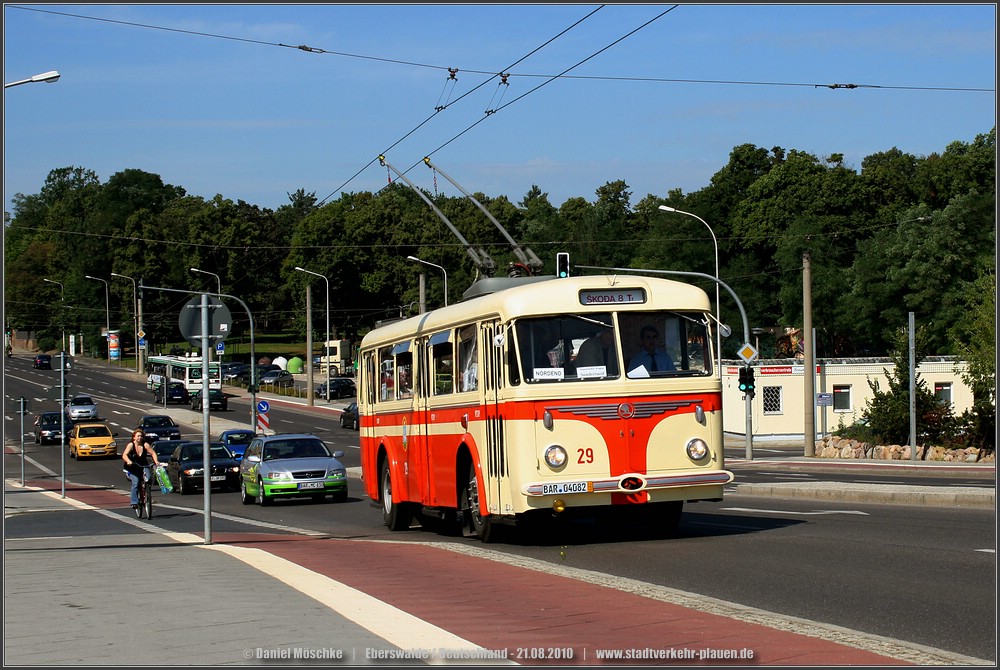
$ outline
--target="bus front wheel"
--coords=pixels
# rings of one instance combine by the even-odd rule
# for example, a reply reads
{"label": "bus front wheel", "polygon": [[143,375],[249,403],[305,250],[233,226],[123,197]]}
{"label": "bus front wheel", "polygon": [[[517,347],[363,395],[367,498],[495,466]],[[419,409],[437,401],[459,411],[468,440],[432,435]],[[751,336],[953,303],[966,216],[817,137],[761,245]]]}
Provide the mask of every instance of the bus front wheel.
{"label": "bus front wheel", "polygon": [[382,504],[383,523],[391,530],[396,531],[409,529],[410,521],[409,515],[404,504],[398,502],[393,499],[391,474],[388,461],[384,461],[381,467],[380,480],[380,497]]}
{"label": "bus front wheel", "polygon": [[468,520],[468,526],[482,542],[489,543],[495,538],[495,525],[489,516],[483,516],[480,511],[480,500],[478,482],[474,465],[470,465],[464,493],[464,515]]}

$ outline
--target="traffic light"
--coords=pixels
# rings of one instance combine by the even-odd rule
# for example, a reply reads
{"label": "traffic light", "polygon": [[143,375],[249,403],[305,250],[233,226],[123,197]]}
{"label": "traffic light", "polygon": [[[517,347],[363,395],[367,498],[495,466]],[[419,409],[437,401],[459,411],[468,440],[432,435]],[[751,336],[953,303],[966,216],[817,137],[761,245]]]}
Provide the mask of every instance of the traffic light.
{"label": "traffic light", "polygon": [[747,395],[753,398],[755,394],[755,385],[754,372],[752,367],[747,366],[745,367],[741,367],[739,373],[739,390],[745,395]]}
{"label": "traffic light", "polygon": [[570,269],[569,254],[566,252],[557,252],[556,261],[557,270],[556,274],[557,278],[568,278],[570,275]]}

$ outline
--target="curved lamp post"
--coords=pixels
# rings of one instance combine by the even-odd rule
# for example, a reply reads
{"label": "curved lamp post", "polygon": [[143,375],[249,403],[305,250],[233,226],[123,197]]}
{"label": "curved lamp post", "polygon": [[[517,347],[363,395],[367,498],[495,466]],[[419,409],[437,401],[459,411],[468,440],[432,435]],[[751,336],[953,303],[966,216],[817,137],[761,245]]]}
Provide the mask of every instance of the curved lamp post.
{"label": "curved lamp post", "polygon": [[434,267],[442,271],[444,278],[444,306],[448,306],[447,272],[444,267],[418,258],[411,255],[407,257],[408,260]]}
{"label": "curved lamp post", "polygon": [[58,71],[51,71],[35,75],[27,79],[16,81],[4,84],[4,89],[11,87],[31,83],[37,83],[41,82],[52,83],[58,80],[61,76]]}
{"label": "curved lamp post", "polygon": [[136,281],[134,278],[112,272],[110,276],[123,278],[131,280],[133,284],[133,310],[134,332],[136,351],[136,373],[138,374],[140,370],[140,364],[138,326],[138,307]]}
{"label": "curved lamp post", "polygon": [[717,345],[717,366],[721,377],[721,339],[720,296],[718,280],[720,279],[719,274],[719,256],[717,240],[716,236],[710,225],[700,217],[692,213],[680,210],[665,205],[661,205],[657,208],[663,211],[682,214],[697,219],[707,227],[712,237],[715,253],[715,257],[716,299],[716,323]]}
{"label": "curved lamp post", "polygon": [[108,350],[108,358],[109,366],[111,365],[110,328],[110,313],[109,290],[109,285],[108,281],[94,276],[86,275],[85,278],[103,282],[105,286],[106,304],[106,335]]}
{"label": "curved lamp post", "polygon": [[192,267],[190,271],[198,273],[207,274],[215,277],[217,281],[218,287],[218,293],[220,294],[222,293],[221,286],[221,277],[217,274]]}
{"label": "curved lamp post", "polygon": [[[321,274],[296,266],[294,269],[298,271],[323,278],[326,283],[326,338],[324,342],[323,349],[325,355],[327,367],[326,378],[326,399],[329,404],[331,397],[331,376],[330,378],[331,364],[329,351],[330,333],[330,290],[329,281],[327,277]],[[313,362],[309,360],[310,370]]]}
{"label": "curved lamp post", "polygon": [[[64,289],[63,284],[59,282],[45,278],[42,278],[44,282],[56,284],[60,287],[61,292],[61,296],[60,300],[61,304],[61,320],[65,319]],[[65,325],[63,325],[62,332],[62,351],[66,351]]]}

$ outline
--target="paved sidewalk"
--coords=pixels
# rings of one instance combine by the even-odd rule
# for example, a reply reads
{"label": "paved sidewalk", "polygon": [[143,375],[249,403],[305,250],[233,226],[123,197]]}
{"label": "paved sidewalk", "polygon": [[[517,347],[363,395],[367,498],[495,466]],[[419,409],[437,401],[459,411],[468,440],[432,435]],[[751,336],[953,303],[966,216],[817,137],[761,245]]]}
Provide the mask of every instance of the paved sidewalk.
{"label": "paved sidewalk", "polygon": [[[313,663],[344,665],[450,664],[475,666],[496,661],[529,665],[677,665],[678,659],[648,657],[650,653],[695,654],[690,658],[701,665],[990,665],[994,663],[760,611],[656,586],[499,554],[480,547],[348,540],[259,531],[213,533],[214,545],[204,545],[197,534],[165,534],[152,522],[135,520],[120,493],[71,486],[64,501],[57,492],[21,488],[7,480],[4,489],[6,523],[4,593],[5,665],[244,665],[297,662],[293,655],[311,655]],[[597,660],[600,649],[647,653],[630,661]],[[521,649],[564,650],[558,662],[517,655]],[[453,658],[434,660],[429,650],[449,650]],[[752,654],[752,658],[721,658],[729,653]]]}

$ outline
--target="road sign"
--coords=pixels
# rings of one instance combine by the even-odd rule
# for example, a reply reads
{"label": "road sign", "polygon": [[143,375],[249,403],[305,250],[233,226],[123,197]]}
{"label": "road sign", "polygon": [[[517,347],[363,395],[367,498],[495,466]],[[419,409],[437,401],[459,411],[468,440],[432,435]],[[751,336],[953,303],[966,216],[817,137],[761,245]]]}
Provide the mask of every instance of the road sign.
{"label": "road sign", "polygon": [[268,415],[269,405],[267,401],[258,401],[257,408],[258,412],[257,419],[257,431],[264,435],[269,428],[269,419]]}
{"label": "road sign", "polygon": [[216,352],[220,354],[224,354],[225,350],[225,346],[223,341],[219,341],[216,345]]}
{"label": "road sign", "polygon": [[140,336],[140,338],[138,341],[138,346],[141,348],[145,348],[147,344],[146,340],[144,339]]}
{"label": "road sign", "polygon": [[738,356],[745,362],[749,364],[758,357],[758,352],[755,347],[749,343],[745,343],[737,352]]}
{"label": "road sign", "polygon": [[137,337],[141,340],[144,340],[145,336],[145,332],[143,330],[139,330],[137,333]]}
{"label": "road sign", "polygon": [[[200,346],[202,337],[202,323],[201,306],[202,296],[197,296],[184,305],[179,316],[179,327],[182,334],[193,346]],[[225,338],[231,331],[232,317],[228,308],[218,297],[208,296],[209,322],[209,341],[215,341]]]}
{"label": "road sign", "polygon": [[257,407],[258,412],[263,413],[267,413],[269,410],[269,404],[266,400],[262,400],[258,402]]}
{"label": "road sign", "polygon": [[817,400],[816,405],[822,407],[829,407],[833,406],[833,393],[817,393]]}

